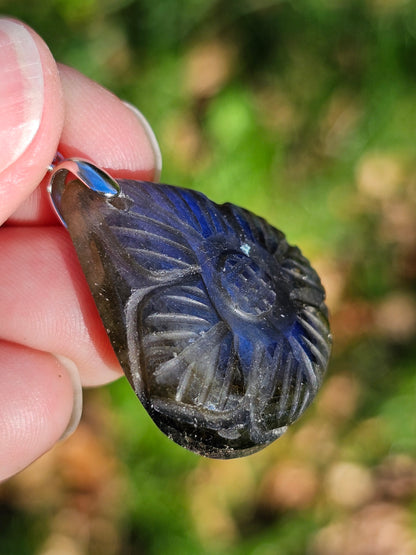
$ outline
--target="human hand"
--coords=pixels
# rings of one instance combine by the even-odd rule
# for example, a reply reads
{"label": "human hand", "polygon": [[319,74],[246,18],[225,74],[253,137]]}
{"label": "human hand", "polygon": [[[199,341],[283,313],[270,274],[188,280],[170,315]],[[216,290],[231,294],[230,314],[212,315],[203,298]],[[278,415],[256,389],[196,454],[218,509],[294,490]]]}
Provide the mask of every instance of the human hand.
{"label": "human hand", "polygon": [[46,190],[46,170],[57,150],[66,157],[76,156],[89,159],[116,177],[158,180],[161,165],[160,152],[152,131],[143,117],[100,86],[69,67],[57,65],[46,45],[34,31],[18,21],[0,18],[0,226],[0,355],[0,480],[9,477],[29,464],[76,427],[80,416],[80,385],[100,385],[120,377],[121,371],[93,301],[67,233],[58,222],[49,205]]}

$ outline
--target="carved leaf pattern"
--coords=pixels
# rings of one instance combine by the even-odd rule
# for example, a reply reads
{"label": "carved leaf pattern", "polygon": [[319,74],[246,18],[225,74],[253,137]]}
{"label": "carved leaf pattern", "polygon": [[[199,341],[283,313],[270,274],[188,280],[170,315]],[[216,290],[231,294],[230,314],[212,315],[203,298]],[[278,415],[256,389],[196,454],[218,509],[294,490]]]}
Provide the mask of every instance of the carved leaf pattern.
{"label": "carved leaf pattern", "polygon": [[194,450],[215,456],[232,457],[254,451],[278,437],[290,423],[298,418],[316,395],[328,362],[331,344],[323,289],[318,276],[297,248],[289,246],[283,234],[255,215],[231,204],[217,205],[199,193],[166,185],[120,180],[121,194],[106,217],[107,230],[118,252],[122,253],[126,262],[123,272],[133,291],[126,313],[126,321],[130,325],[129,342],[130,367],[124,370],[138,375],[136,392],[157,424],[176,441]]}

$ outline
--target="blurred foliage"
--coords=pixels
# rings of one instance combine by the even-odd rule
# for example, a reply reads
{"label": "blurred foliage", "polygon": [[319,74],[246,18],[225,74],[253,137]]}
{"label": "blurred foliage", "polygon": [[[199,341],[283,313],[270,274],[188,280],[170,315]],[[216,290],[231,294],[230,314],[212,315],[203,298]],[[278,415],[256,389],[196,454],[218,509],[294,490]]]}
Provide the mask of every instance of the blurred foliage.
{"label": "blurred foliage", "polygon": [[204,460],[172,444],[153,426],[124,380],[100,390],[87,392],[83,422],[72,437],[0,488],[0,553],[37,554],[120,554],[343,555],[410,555],[416,553],[416,163],[415,151],[416,107],[416,13],[412,0],[183,0],[45,0],[33,4],[23,0],[0,0],[1,11],[25,20],[45,39],[57,59],[73,66],[141,108],[156,131],[164,157],[163,181],[198,188],[218,202],[228,200],[252,209],[286,232],[291,243],[299,244],[319,270],[327,290],[335,341],[334,352],[326,383],[314,406],[284,437],[258,455],[229,462]]}

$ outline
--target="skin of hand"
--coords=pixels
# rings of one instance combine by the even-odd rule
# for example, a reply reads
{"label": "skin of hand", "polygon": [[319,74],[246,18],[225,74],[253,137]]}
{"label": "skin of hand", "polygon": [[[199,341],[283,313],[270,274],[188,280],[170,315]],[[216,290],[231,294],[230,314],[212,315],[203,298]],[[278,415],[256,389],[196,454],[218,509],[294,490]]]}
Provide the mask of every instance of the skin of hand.
{"label": "skin of hand", "polygon": [[66,230],[60,225],[50,206],[46,191],[47,169],[57,150],[65,157],[83,157],[104,169],[116,178],[158,180],[161,164],[160,150],[152,131],[140,112],[117,98],[108,91],[71,68],[57,64],[42,39],[29,27],[14,19],[0,17],[0,481],[23,469],[76,427],[81,413],[81,385],[96,386],[112,381],[122,374],[93,301]]}

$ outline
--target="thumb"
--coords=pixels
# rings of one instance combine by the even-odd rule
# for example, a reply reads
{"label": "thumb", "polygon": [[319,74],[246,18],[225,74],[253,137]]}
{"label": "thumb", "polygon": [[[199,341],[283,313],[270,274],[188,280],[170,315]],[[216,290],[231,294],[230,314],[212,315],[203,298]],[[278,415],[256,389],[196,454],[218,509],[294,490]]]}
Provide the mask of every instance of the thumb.
{"label": "thumb", "polygon": [[19,21],[7,18],[0,18],[0,225],[12,214],[19,205],[36,187],[44,175],[47,167],[54,156],[63,125],[63,101],[58,72],[55,62],[46,45],[35,32]]}

